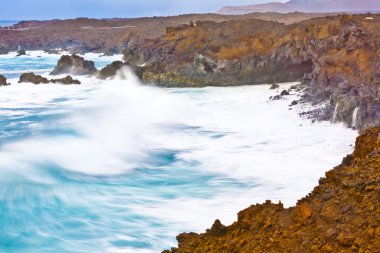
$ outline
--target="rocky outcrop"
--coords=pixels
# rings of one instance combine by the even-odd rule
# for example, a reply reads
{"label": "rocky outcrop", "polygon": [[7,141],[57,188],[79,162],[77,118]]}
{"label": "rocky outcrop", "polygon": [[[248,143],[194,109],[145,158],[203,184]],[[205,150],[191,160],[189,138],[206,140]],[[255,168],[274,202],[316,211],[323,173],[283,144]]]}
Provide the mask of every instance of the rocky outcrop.
{"label": "rocky outcrop", "polygon": [[39,75],[35,75],[34,73],[25,73],[20,76],[19,83],[26,83],[41,84],[45,84],[49,83],[49,81],[48,79],[43,77]]}
{"label": "rocky outcrop", "polygon": [[[352,127],[362,129],[380,125],[380,64],[379,49],[380,33],[377,28],[380,21],[380,15],[371,15],[372,19],[368,19],[368,15],[342,15],[334,17],[317,18],[290,25],[258,20],[243,20],[218,23],[205,21],[176,27],[168,27],[165,36],[156,40],[148,41],[136,47],[124,49],[124,59],[138,70],[137,73],[144,82],[153,82],[160,86],[193,87],[210,86],[225,86],[300,81],[309,84],[303,100],[316,104],[330,100],[329,108],[322,110],[325,114],[317,119],[329,119],[335,122],[343,122]],[[337,109],[334,117],[334,108]]]}
{"label": "rocky outcrop", "polygon": [[63,78],[57,79],[52,79],[50,80],[46,78],[39,75],[37,75],[33,73],[25,73],[20,76],[19,83],[25,83],[42,84],[55,83],[68,85],[71,84],[80,84],[82,83],[78,80],[74,79],[70,76],[69,75]]}
{"label": "rocky outcrop", "polygon": [[115,77],[115,76],[120,69],[124,66],[128,66],[128,64],[124,63],[121,61],[115,61],[113,62],[102,69],[97,73],[97,77],[104,80],[106,79]]}
{"label": "rocky outcrop", "polygon": [[73,84],[81,84],[81,82],[79,80],[75,79],[74,80],[71,76],[67,75],[66,77],[58,79],[54,79],[50,80],[51,83],[55,83],[68,85]]}
{"label": "rocky outcrop", "polygon": [[6,82],[8,81],[7,80],[4,76],[0,75],[0,86],[6,86],[10,84]]}
{"label": "rocky outcrop", "polygon": [[226,227],[217,220],[212,227],[203,234],[189,233],[180,234],[177,238],[179,246],[163,252],[167,253],[204,252],[210,253],[215,252],[380,252],[380,246],[380,128],[374,128],[365,131],[357,140],[354,153],[343,159],[342,164],[327,172],[325,177],[320,179],[319,184],[309,195],[299,201],[296,206],[285,209],[281,203],[275,204],[268,201],[263,204],[254,205],[238,213],[238,220],[230,226]]}
{"label": "rocky outcrop", "polygon": [[66,55],[62,56],[59,60],[53,71],[49,74],[54,75],[66,74],[79,75],[90,75],[96,72],[97,70],[93,61],[89,61],[84,59],[84,58],[74,54],[70,56]]}
{"label": "rocky outcrop", "polygon": [[20,50],[18,50],[17,53],[16,57],[17,57],[21,56],[26,55],[26,51],[22,49]]}

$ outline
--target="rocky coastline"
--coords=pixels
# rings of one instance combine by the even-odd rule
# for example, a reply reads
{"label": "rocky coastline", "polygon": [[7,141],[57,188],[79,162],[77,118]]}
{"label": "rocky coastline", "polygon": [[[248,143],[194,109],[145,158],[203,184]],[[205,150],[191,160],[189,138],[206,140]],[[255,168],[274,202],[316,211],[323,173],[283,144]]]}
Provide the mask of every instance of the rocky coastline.
{"label": "rocky coastline", "polygon": [[177,236],[178,247],[163,251],[163,253],[212,252],[380,252],[380,246],[380,127],[365,130],[357,139],[354,153],[345,157],[340,165],[327,172],[324,178],[320,179],[319,184],[309,195],[298,201],[296,206],[285,209],[281,203],[276,204],[269,201],[263,204],[252,205],[252,206],[238,213],[238,220],[229,226],[225,226],[217,219],[212,227],[202,234],[190,233],[184,233]]}

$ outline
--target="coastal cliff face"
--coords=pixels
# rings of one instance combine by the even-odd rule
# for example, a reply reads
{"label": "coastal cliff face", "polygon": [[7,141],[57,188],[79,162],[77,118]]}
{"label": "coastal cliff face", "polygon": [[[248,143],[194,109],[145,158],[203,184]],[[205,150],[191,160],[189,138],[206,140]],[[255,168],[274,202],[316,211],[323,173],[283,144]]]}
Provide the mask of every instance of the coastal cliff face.
{"label": "coastal cliff face", "polygon": [[331,117],[336,122],[344,122],[348,125],[359,129],[380,125],[380,57],[380,35],[378,27],[380,26],[380,15],[372,15],[368,17],[364,15],[342,16],[318,18],[289,25],[269,21],[255,20],[239,20],[217,23],[209,21],[192,22],[188,25],[167,28],[164,36],[123,50],[125,60],[135,66],[137,74],[146,82],[153,82],[162,86],[188,86],[195,87],[212,85],[219,86],[243,85],[295,81],[302,81],[308,85],[305,99],[314,102],[331,100]]}
{"label": "coastal cliff face", "polygon": [[202,234],[190,233],[180,234],[177,238],[179,243],[178,248],[164,251],[164,253],[217,252],[366,252],[380,252],[380,128],[367,129],[357,140],[354,153],[343,159],[342,164],[327,172],[325,178],[321,178],[318,186],[307,196],[299,201],[295,207],[285,209],[281,203],[275,204],[268,201],[263,204],[254,205],[238,213],[238,220],[230,226],[226,227],[217,220],[212,227]]}

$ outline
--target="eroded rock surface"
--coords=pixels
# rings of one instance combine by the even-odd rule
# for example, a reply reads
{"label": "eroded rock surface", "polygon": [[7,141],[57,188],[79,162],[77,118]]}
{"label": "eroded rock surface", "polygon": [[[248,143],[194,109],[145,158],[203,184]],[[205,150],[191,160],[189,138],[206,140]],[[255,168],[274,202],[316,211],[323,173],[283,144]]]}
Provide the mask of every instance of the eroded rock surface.
{"label": "eroded rock surface", "polygon": [[5,86],[9,85],[7,82],[7,80],[4,76],[0,75],[0,86]]}
{"label": "eroded rock surface", "polygon": [[211,229],[202,234],[190,233],[180,234],[177,238],[179,243],[178,247],[163,252],[167,253],[208,252],[337,252],[380,252],[380,127],[367,130],[356,140],[356,147],[354,153],[343,159],[342,164],[327,172],[325,177],[320,179],[319,185],[307,196],[299,201],[296,206],[285,209],[281,203],[275,204],[268,201],[263,204],[254,205],[238,213],[238,221],[227,227],[223,226],[218,219]]}
{"label": "eroded rock surface", "polygon": [[67,75],[66,77],[58,79],[53,79],[49,81],[52,83],[58,83],[67,85],[74,84],[81,84],[81,82],[79,80],[75,79],[74,80],[71,76]]}
{"label": "eroded rock surface", "polygon": [[97,73],[97,77],[104,80],[110,78],[115,77],[115,76],[120,69],[124,66],[128,66],[128,64],[124,63],[121,61],[115,61],[113,62],[102,69]]}
{"label": "eroded rock surface", "polygon": [[89,61],[84,59],[84,58],[74,54],[70,56],[66,55],[62,56],[59,60],[53,71],[49,74],[54,75],[66,74],[79,75],[90,75],[96,72],[97,70],[93,61]]}
{"label": "eroded rock surface", "polygon": [[20,76],[19,83],[26,83],[41,84],[45,84],[49,83],[49,80],[47,78],[40,76],[42,75],[37,75],[33,73],[25,73]]}

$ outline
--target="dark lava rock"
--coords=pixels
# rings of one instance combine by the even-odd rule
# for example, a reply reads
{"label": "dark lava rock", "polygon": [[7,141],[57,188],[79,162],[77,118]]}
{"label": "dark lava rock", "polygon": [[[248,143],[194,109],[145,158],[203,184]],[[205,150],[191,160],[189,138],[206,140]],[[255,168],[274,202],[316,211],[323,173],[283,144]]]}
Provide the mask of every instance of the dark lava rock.
{"label": "dark lava rock", "polygon": [[59,50],[55,49],[45,49],[44,52],[50,54],[58,54],[61,52]]}
{"label": "dark lava rock", "polygon": [[77,79],[73,79],[71,76],[67,75],[66,77],[59,79],[53,79],[49,81],[52,83],[59,83],[67,85],[74,84],[80,84],[82,83],[78,80]]}
{"label": "dark lava rock", "polygon": [[295,100],[291,102],[290,106],[293,106],[298,104],[298,101]]}
{"label": "dark lava rock", "polygon": [[112,56],[116,54],[121,54],[122,52],[122,50],[118,48],[110,48],[112,49],[108,49],[105,53],[101,55],[101,57],[104,56]]}
{"label": "dark lava rock", "polygon": [[24,55],[26,55],[26,51],[22,49],[20,50],[18,50],[17,53],[16,57]]}
{"label": "dark lava rock", "polygon": [[4,76],[0,75],[0,86],[5,86],[9,85],[7,82],[7,80]]}
{"label": "dark lava rock", "polygon": [[119,69],[124,66],[128,66],[128,64],[124,63],[121,61],[115,61],[113,62],[102,69],[98,72],[97,77],[104,80],[108,78],[114,77]]}
{"label": "dark lava rock", "polygon": [[289,91],[285,90],[283,90],[280,95],[282,95],[280,96],[290,95]]}
{"label": "dark lava rock", "polygon": [[270,88],[272,90],[280,88],[279,87],[279,85],[275,83],[276,84],[272,84]]}
{"label": "dark lava rock", "polygon": [[53,75],[66,74],[81,75],[89,75],[95,73],[97,70],[93,61],[88,61],[84,59],[84,58],[74,54],[70,56],[66,55],[62,56],[59,60],[53,71],[49,74]]}
{"label": "dark lava rock", "polygon": [[25,73],[20,76],[19,83],[26,83],[41,84],[45,84],[49,83],[49,81],[48,79],[43,77],[39,75],[35,75],[34,73]]}

